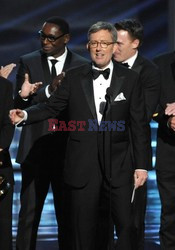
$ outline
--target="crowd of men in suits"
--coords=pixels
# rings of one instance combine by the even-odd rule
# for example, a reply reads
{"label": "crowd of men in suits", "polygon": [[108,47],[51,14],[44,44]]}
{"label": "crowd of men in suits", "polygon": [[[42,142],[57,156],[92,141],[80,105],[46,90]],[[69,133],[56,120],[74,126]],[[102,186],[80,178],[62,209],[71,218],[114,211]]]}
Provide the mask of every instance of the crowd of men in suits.
{"label": "crowd of men in suits", "polygon": [[[22,130],[16,160],[21,166],[22,179],[21,198],[16,245],[16,250],[36,250],[37,232],[43,207],[50,185],[53,193],[55,212],[58,225],[58,242],[60,250],[144,250],[144,244],[145,218],[147,198],[147,183],[148,171],[152,169],[151,136],[149,123],[153,117],[159,124],[158,133],[156,170],[158,185],[162,207],[161,214],[160,243],[163,250],[174,250],[175,246],[174,232],[175,224],[174,216],[175,212],[174,201],[174,176],[173,161],[175,121],[175,105],[173,91],[175,84],[175,57],[174,53],[162,55],[154,59],[154,63],[140,55],[139,49],[143,42],[143,27],[137,19],[126,19],[113,24],[106,22],[98,22],[89,27],[87,47],[91,60],[84,58],[70,50],[67,45],[70,39],[69,25],[64,19],[54,16],[45,21],[39,33],[41,44],[41,49],[20,57],[16,78],[16,86],[14,102],[12,96],[12,84],[6,79],[15,65],[8,65],[0,70],[1,107],[0,154],[0,186],[3,193],[0,197],[0,230],[0,250],[12,250],[12,224],[13,172],[8,150],[13,137],[14,125],[22,126]],[[49,130],[49,118],[67,123],[71,121],[84,121],[83,130],[56,131],[56,124],[52,123],[52,129]],[[124,121],[124,130],[112,130],[112,123]],[[96,121],[97,129],[88,130],[89,120]],[[110,129],[99,127],[110,121]],[[8,242],[3,238],[3,234],[9,235]],[[114,242],[114,228],[118,239]],[[1,207],[7,208],[2,211]]]}

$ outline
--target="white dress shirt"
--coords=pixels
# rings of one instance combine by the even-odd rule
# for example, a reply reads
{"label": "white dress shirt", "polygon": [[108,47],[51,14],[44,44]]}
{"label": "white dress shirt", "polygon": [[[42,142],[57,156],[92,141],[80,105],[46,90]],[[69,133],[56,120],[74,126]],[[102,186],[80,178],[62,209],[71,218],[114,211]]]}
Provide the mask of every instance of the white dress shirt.
{"label": "white dress shirt", "polygon": [[129,67],[127,68],[131,69],[138,55],[138,51],[136,51],[135,55],[124,61],[121,63],[128,63]]}
{"label": "white dress shirt", "polygon": [[[110,68],[110,72],[108,80],[107,78],[106,80],[102,74],[101,73],[97,79],[93,80],[94,99],[95,101],[96,111],[98,123],[100,124],[102,118],[102,114],[100,112],[100,103],[102,102],[106,102],[105,97],[106,93],[106,89],[110,86],[111,80],[113,69],[113,64],[111,60],[109,64],[109,65],[104,68],[103,70]],[[98,67],[93,66],[93,68],[98,70],[102,70],[103,69],[96,68]]]}
{"label": "white dress shirt", "polygon": [[[52,56],[48,56],[47,58],[50,71],[51,72],[52,65],[51,60],[53,60],[53,59],[58,61],[55,65],[56,70],[56,74],[58,75],[62,72],[65,62],[67,55],[68,52],[66,46],[65,48],[65,52],[60,56],[56,58]],[[45,93],[48,99],[50,96],[48,89],[49,85],[47,85],[45,89]]]}

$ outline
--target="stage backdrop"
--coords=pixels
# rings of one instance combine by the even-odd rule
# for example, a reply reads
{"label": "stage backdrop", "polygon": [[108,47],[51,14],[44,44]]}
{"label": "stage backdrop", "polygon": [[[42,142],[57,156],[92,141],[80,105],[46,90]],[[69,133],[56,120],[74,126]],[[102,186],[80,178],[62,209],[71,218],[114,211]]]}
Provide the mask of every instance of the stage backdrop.
{"label": "stage backdrop", "polygon": [[[43,23],[48,17],[58,15],[66,19],[70,23],[71,37],[68,47],[84,56],[89,57],[86,48],[88,28],[94,23],[98,21],[108,21],[114,23],[119,20],[126,18],[137,18],[143,23],[145,37],[144,42],[141,48],[141,53],[145,56],[151,59],[156,55],[169,50],[168,43],[168,0],[100,0],[96,1],[92,0],[85,1],[81,0],[38,0],[34,1],[30,0],[1,0],[0,17],[0,65],[5,65],[12,62],[16,63],[18,68],[18,61],[20,56],[40,48],[40,45],[37,34]],[[148,196],[148,204],[146,222],[146,236],[150,239],[151,237],[157,239],[159,223],[159,219],[160,205],[159,198],[157,193],[155,175],[150,173]],[[15,162],[16,153],[20,134],[20,130],[16,129],[11,149],[11,155],[15,172],[15,176],[16,182],[14,198],[14,217],[13,226],[15,236],[19,208],[20,174],[19,167]],[[54,228],[56,223],[54,218],[51,193],[47,198],[44,218],[41,222],[41,230],[39,231],[41,235],[48,232],[54,232],[49,228]],[[156,135],[156,124],[152,122],[152,145],[154,154],[153,157],[153,162],[155,162]],[[10,77],[15,89],[15,80],[16,68]],[[45,225],[47,231],[42,231]]]}

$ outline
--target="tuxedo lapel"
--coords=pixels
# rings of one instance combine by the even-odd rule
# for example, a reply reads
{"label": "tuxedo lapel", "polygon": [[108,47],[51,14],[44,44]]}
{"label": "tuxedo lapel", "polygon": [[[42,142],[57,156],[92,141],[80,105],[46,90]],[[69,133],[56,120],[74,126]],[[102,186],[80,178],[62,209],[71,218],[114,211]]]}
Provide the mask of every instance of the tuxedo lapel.
{"label": "tuxedo lapel", "polygon": [[95,120],[96,118],[97,120],[97,116],[96,111],[94,97],[93,84],[91,68],[90,66],[87,71],[88,72],[84,72],[84,77],[82,77],[82,81],[81,82],[84,93],[88,104],[90,108],[92,114]]}
{"label": "tuxedo lapel", "polygon": [[[114,66],[111,82],[110,86],[111,90],[112,91],[110,91],[112,95],[111,97],[111,101],[113,102],[118,94],[120,93],[120,90],[123,84],[125,78],[124,76],[120,76],[120,73],[118,68],[117,67],[119,66],[114,67],[116,66]],[[109,114],[109,110],[111,109],[107,108],[106,113],[106,118]]]}
{"label": "tuxedo lapel", "polygon": [[68,51],[65,62],[63,68],[62,72],[63,70],[64,72],[68,69],[70,68],[72,58],[72,54],[68,49]]}
{"label": "tuxedo lapel", "polygon": [[118,70],[116,65],[113,70],[113,73],[110,86],[112,95],[112,101],[114,101],[116,97],[119,93],[125,78],[124,76],[120,76],[120,74],[118,74]]}
{"label": "tuxedo lapel", "polygon": [[142,67],[143,60],[141,56],[139,55],[138,55],[132,67],[132,71],[133,70],[139,74],[140,74]]}

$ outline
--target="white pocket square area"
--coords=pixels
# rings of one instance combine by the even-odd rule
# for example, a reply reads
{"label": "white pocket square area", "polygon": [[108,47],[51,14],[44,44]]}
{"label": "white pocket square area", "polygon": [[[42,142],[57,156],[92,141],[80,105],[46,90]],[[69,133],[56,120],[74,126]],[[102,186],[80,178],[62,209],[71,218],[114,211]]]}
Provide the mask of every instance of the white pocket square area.
{"label": "white pocket square area", "polygon": [[125,96],[124,95],[122,91],[119,95],[117,95],[114,101],[119,101],[126,100]]}

